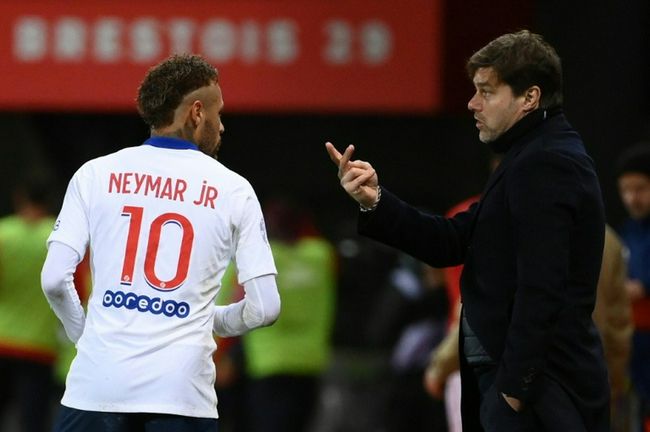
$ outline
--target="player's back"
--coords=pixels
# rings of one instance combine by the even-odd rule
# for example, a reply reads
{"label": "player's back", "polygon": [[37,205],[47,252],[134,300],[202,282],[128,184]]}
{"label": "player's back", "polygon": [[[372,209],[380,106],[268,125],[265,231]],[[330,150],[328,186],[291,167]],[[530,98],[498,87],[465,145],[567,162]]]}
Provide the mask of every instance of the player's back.
{"label": "player's back", "polygon": [[[76,193],[87,227],[77,226],[78,234],[61,238],[63,242],[80,251],[85,249],[84,241],[90,244],[93,285],[84,332],[78,344],[78,354],[72,367],[64,400],[81,409],[130,412],[151,411],[210,417],[216,414],[216,401],[208,387],[215,377],[210,355],[215,347],[212,335],[214,301],[222,274],[246,232],[240,232],[241,220],[253,213],[262,216],[252,188],[246,180],[195,149],[170,148],[167,143],[181,140],[154,138],[154,144],[128,148],[86,163],[73,177],[66,198],[71,203]],[[65,212],[57,223],[70,225],[73,205],[64,203]],[[157,394],[155,406],[143,404]]]}
{"label": "player's back", "polygon": [[[216,161],[197,151],[169,149],[145,145],[127,149],[92,162],[92,196],[89,205],[89,229],[93,270],[93,300],[99,300],[98,294],[103,294],[102,302],[94,301],[92,306],[113,309],[124,309],[120,314],[134,337],[152,338],[152,333],[162,333],[195,316],[201,300],[212,300],[224,269],[232,254],[236,213],[250,190],[249,183]],[[151,321],[156,316],[157,326],[145,331],[140,325]],[[105,328],[113,332],[117,323],[111,322]],[[106,314],[95,314],[88,317],[101,317]]]}

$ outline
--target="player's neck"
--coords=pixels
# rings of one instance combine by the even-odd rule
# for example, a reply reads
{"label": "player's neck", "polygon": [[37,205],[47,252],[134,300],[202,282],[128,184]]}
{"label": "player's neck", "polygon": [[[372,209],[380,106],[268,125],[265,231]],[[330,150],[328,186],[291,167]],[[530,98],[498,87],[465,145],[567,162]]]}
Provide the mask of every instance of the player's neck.
{"label": "player's neck", "polygon": [[173,125],[164,128],[156,129],[151,129],[151,136],[153,137],[157,136],[162,137],[176,138],[195,143],[193,134],[194,130],[189,130],[188,126],[180,127]]}

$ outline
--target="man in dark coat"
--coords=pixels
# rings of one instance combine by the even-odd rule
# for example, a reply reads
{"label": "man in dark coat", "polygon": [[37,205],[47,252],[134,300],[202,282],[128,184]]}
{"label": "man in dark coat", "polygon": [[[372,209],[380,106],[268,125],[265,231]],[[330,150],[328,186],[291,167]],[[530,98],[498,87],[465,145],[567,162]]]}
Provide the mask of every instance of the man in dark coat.
{"label": "man in dark coat", "polygon": [[434,267],[465,264],[461,285],[463,308],[461,323],[461,358],[463,431],[537,431],[604,432],[609,428],[609,390],[601,343],[592,319],[604,240],[604,209],[596,172],[579,135],[573,130],[562,112],[561,65],[555,50],[538,35],[523,31],[501,36],[475,53],[466,65],[476,91],[467,106],[475,118],[480,140],[504,156],[500,165],[490,177],[479,202],[451,219],[422,213],[379,186],[377,174],[368,162],[350,159],[355,148],[351,145],[341,155],[330,142],[325,145],[332,159],[337,164],[342,187],[360,204],[359,233],[404,251]]}

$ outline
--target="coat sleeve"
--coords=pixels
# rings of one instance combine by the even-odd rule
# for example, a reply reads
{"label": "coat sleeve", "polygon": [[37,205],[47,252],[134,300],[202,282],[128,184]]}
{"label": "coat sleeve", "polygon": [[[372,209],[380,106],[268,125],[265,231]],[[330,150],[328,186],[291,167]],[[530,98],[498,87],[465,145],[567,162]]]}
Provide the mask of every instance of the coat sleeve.
{"label": "coat sleeve", "polygon": [[371,212],[360,212],[358,226],[358,233],[400,250],[434,267],[446,267],[460,264],[464,262],[466,251],[468,245],[471,227],[477,206],[473,204],[468,211],[462,212],[451,218],[427,214],[405,203],[387,190],[382,187],[382,197],[376,209]]}
{"label": "coat sleeve", "polygon": [[516,259],[516,290],[511,308],[511,320],[507,332],[505,348],[498,367],[496,387],[499,391],[524,401],[530,400],[535,391],[539,376],[544,372],[546,365],[546,355],[552,343],[558,318],[563,308],[575,299],[568,299],[567,287],[569,276],[571,231],[578,213],[582,188],[578,172],[571,161],[562,155],[541,150],[527,156],[512,167],[507,186],[507,204],[509,208]]}

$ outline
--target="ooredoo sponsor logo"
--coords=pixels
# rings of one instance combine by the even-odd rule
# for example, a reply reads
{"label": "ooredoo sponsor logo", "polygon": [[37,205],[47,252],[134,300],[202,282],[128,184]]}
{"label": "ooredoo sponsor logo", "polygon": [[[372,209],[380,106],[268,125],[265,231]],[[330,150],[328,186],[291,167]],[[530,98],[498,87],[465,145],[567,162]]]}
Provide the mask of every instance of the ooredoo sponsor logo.
{"label": "ooredoo sponsor logo", "polygon": [[106,307],[112,307],[119,308],[123,307],[130,310],[136,310],[143,313],[148,312],[156,315],[163,314],[169,317],[173,317],[184,318],[188,316],[190,312],[190,306],[185,302],[177,302],[173,300],[163,300],[158,297],[151,298],[145,295],[138,295],[132,292],[126,293],[119,291],[113,291],[107,290],[104,295],[102,304]]}

